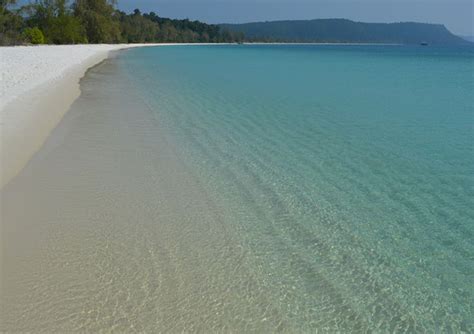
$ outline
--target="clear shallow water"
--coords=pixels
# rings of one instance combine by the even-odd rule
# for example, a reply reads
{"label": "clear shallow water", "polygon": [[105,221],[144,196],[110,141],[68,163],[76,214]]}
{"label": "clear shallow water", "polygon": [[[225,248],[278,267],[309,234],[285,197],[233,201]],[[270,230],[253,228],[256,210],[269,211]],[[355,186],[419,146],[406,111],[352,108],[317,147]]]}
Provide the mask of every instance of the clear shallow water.
{"label": "clear shallow water", "polygon": [[473,76],[474,56],[473,50],[369,46],[185,46],[133,49],[92,69],[81,83],[82,93],[48,141],[21,174],[2,190],[2,274],[0,331],[47,332],[87,331],[92,332],[217,332],[474,332],[473,314],[474,234]]}
{"label": "clear shallow water", "polygon": [[119,59],[167,133],[177,145],[180,154],[215,202],[226,209],[225,223],[237,226],[256,266],[261,270],[282,310],[300,329],[309,330],[316,328],[427,331],[474,331],[474,182],[473,126],[474,116],[474,54],[472,49],[442,49],[416,47],[348,46],[232,46],[228,47],[162,48],[133,50]]}

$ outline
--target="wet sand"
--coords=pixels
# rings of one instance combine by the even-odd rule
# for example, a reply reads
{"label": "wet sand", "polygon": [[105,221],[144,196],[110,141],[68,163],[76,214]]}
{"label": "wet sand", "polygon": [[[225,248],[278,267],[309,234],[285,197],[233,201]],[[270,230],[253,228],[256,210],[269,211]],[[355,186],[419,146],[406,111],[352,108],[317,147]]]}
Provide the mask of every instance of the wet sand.
{"label": "wet sand", "polygon": [[[146,44],[103,44],[69,45],[15,46],[0,48],[0,74],[2,78],[0,82],[0,187],[9,182],[26,164],[35,152],[39,150],[52,130],[56,127],[63,116],[80,94],[79,82],[89,68],[100,63],[112,53],[122,50],[140,47],[173,46],[186,46],[191,45],[186,43],[179,44],[169,43],[148,43]],[[205,44],[191,44],[195,45],[207,45]]]}
{"label": "wet sand", "polygon": [[81,83],[81,94],[41,149],[18,175],[1,190],[2,215],[1,332],[67,332],[79,330],[88,332],[111,331],[128,332],[149,331],[272,331],[285,328],[285,320],[267,298],[265,283],[256,269],[248,263],[249,257],[232,227],[223,223],[226,211],[209,200],[193,173],[178,157],[173,146],[159,131],[160,122],[119,74],[120,70],[115,59],[111,59],[90,70]]}

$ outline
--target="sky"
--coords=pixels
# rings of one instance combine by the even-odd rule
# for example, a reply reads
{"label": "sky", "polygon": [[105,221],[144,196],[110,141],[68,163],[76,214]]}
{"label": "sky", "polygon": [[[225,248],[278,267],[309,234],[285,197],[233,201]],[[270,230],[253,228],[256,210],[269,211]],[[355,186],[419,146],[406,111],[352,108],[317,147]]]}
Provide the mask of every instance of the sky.
{"label": "sky", "polygon": [[459,35],[474,36],[474,0],[272,0],[118,0],[118,7],[127,12],[139,7],[144,12],[155,11],[159,16],[174,18],[186,18],[203,21],[209,23],[236,23],[290,19],[341,18],[367,22],[393,22],[408,21],[443,24],[452,32]]}

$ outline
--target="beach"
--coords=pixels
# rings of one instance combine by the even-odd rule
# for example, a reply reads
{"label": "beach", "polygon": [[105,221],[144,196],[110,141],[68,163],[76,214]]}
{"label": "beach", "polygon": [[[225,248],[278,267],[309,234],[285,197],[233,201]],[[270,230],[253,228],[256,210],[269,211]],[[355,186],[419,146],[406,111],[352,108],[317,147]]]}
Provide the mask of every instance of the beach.
{"label": "beach", "polygon": [[111,52],[130,48],[148,46],[143,44],[120,44],[116,45],[23,46],[13,47],[1,47],[0,52],[0,66],[1,82],[0,97],[1,143],[0,147],[1,177],[0,185],[6,184],[26,163],[41,146],[48,135],[57,124],[72,103],[80,95],[79,82],[89,68],[106,59]]}
{"label": "beach", "polygon": [[[152,44],[134,44],[64,45],[2,47],[0,51],[0,75],[2,79],[0,89],[0,120],[1,128],[0,159],[1,163],[0,180],[0,186],[5,184],[18,173],[31,157],[41,146],[48,135],[56,125],[80,93],[79,82],[88,69],[98,64],[109,56],[111,52],[139,47],[162,46],[172,46],[178,44],[166,43]],[[195,43],[192,45],[210,45],[205,43]],[[177,45],[185,46],[190,44],[182,43]],[[283,45],[286,43],[274,43],[274,45]],[[257,42],[250,45],[263,45]]]}
{"label": "beach", "polygon": [[[223,223],[224,212],[213,204],[194,175],[175,152],[176,148],[159,129],[157,119],[123,75],[113,58],[93,68],[81,82],[81,94],[24,169],[2,189],[2,289],[0,293],[2,320],[0,331],[64,332],[79,331],[97,332],[112,330],[121,332],[184,331],[200,331],[247,327],[267,331],[279,323],[277,312],[267,316],[272,322],[253,321],[251,325],[245,325],[252,315],[261,311],[253,301],[266,299],[263,289],[248,290],[249,286],[263,286],[254,273],[250,272],[237,233]],[[236,283],[229,284],[225,277],[230,271]],[[243,307],[236,316],[233,305]]]}
{"label": "beach", "polygon": [[[259,333],[364,332],[474,332],[472,297],[473,244],[472,149],[472,49],[407,46],[254,44],[250,45],[170,45],[166,47],[136,47],[118,53],[112,46],[86,46],[13,49],[2,65],[2,76],[9,78],[1,94],[15,96],[2,110],[2,128],[10,129],[11,138],[2,134],[2,145],[16,160],[9,163],[8,179],[1,190],[0,332],[255,332]],[[60,60],[77,48],[78,57],[62,66]],[[27,55],[37,54],[36,65]],[[29,64],[38,71],[23,70]]]}

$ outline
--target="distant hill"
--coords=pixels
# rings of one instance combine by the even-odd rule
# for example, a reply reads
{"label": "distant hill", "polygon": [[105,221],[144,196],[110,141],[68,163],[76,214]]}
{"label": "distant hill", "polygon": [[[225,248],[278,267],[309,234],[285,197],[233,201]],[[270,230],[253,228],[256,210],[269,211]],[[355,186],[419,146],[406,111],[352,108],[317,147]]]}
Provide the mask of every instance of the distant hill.
{"label": "distant hill", "polygon": [[467,44],[465,40],[451,33],[444,25],[416,23],[409,22],[403,23],[368,23],[356,22],[345,19],[317,19],[315,20],[298,20],[263,22],[239,24],[222,24],[221,26],[235,32],[243,32],[247,40],[274,42],[320,42],[363,43],[386,43],[409,44],[419,44],[423,42],[440,45]]}

